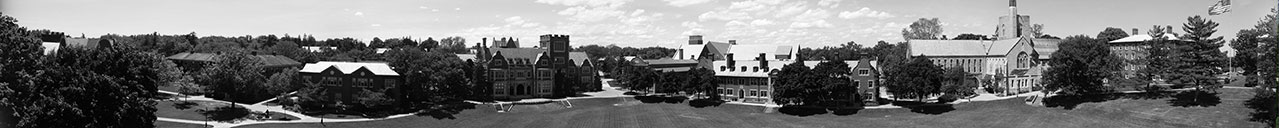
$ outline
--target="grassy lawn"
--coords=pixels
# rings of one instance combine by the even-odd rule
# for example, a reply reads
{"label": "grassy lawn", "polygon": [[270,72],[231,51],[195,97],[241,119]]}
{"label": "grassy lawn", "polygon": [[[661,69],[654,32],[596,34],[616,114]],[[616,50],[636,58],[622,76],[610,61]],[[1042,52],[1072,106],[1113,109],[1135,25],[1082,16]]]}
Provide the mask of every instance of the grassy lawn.
{"label": "grassy lawn", "polygon": [[198,110],[211,110],[215,108],[215,107],[228,105],[229,104],[220,102],[198,101],[190,101],[196,104],[184,105],[178,105],[182,103],[181,101],[175,101],[167,100],[165,101],[158,101],[155,107],[158,110],[155,113],[157,117],[162,117],[180,119],[193,120],[202,121],[207,120],[206,116]]}
{"label": "grassy lawn", "polygon": [[[973,102],[954,105],[955,110],[934,114],[915,113],[908,109],[875,109],[847,112],[840,114],[821,114],[809,116],[797,116],[778,113],[764,113],[761,107],[735,105],[728,104],[701,108],[691,107],[687,104],[655,103],[642,103],[630,98],[583,99],[573,101],[574,107],[566,109],[538,109],[533,111],[516,109],[508,113],[495,113],[493,106],[479,105],[474,109],[464,110],[453,118],[438,119],[428,116],[416,116],[367,122],[292,124],[267,124],[244,126],[272,128],[342,127],[612,127],[646,128],[651,127],[1100,127],[1261,127],[1265,125],[1245,120],[1250,109],[1240,106],[1240,100],[1252,94],[1227,94],[1223,92],[1222,103],[1216,106],[1199,108],[1185,108],[1168,106],[1165,100],[1137,101],[1113,101],[1082,104],[1074,110],[1028,106],[1018,99],[984,102]],[[1153,111],[1166,112],[1161,115],[1152,116],[1135,114]],[[1187,122],[1188,117],[1202,117]]]}
{"label": "grassy lawn", "polygon": [[1204,106],[1179,107],[1169,102],[1172,98],[1144,99],[1134,99],[1126,98],[1095,103],[1084,103],[1077,106],[1074,111],[1097,113],[1102,115],[1119,116],[1125,116],[1133,119],[1150,120],[1166,123],[1193,126],[1231,128],[1256,127],[1264,127],[1265,125],[1261,123],[1248,121],[1250,115],[1254,110],[1244,105],[1244,101],[1250,99],[1254,94],[1253,90],[1249,89],[1232,89],[1224,88],[1218,90],[1219,94],[1215,95],[1220,98],[1220,102],[1214,105]]}
{"label": "grassy lawn", "polygon": [[208,128],[203,126],[202,124],[193,124],[181,123],[162,121],[158,121],[158,120],[154,122],[155,127],[160,128]]}

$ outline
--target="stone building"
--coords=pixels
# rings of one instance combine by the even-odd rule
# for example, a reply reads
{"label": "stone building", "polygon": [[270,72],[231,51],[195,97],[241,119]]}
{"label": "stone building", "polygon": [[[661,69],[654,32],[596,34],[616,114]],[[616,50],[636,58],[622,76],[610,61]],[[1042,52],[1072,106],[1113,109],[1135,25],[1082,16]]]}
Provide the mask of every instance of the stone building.
{"label": "stone building", "polygon": [[[1118,39],[1108,42],[1112,54],[1118,56],[1125,62],[1122,68],[1121,71],[1125,78],[1129,78],[1134,77],[1137,71],[1146,67],[1146,65],[1138,61],[1142,58],[1146,58],[1149,54],[1146,49],[1150,48],[1150,41],[1156,38],[1149,34],[1139,34],[1138,29],[1134,28],[1130,36]],[[1177,35],[1169,33],[1164,33],[1163,37],[1170,41],[1183,41],[1175,36]]]}
{"label": "stone building", "polygon": [[909,47],[908,52],[910,57],[921,57],[925,56],[936,64],[948,68],[959,68],[973,76],[970,80],[982,83],[984,87],[1002,88],[997,92],[991,93],[1012,94],[1033,91],[1042,86],[1041,76],[1047,66],[1044,62],[1050,60],[1050,55],[1057,50],[1060,39],[1042,39],[1034,37],[1033,33],[1029,31],[1030,25],[1029,16],[1017,14],[1016,0],[1009,0],[1009,15],[1000,17],[1000,23],[996,29],[996,40],[907,40]]}
{"label": "stone building", "polygon": [[601,85],[598,70],[591,58],[583,52],[571,52],[569,35],[541,35],[538,47],[528,48],[518,48],[519,40],[507,39],[495,40],[493,45],[489,47],[488,38],[483,38],[479,48],[474,50],[476,54],[459,54],[458,56],[465,61],[475,64],[487,72],[487,76],[480,76],[493,82],[491,89],[493,99],[502,100],[514,100],[530,98],[545,98],[576,95],[581,92],[599,89]]}
{"label": "stone building", "polygon": [[[736,60],[714,61],[713,64],[716,78],[719,84],[716,89],[719,93],[721,100],[733,102],[738,102],[758,104],[777,104],[773,101],[776,76],[772,73],[780,71],[783,66],[797,62],[796,60],[773,61],[756,59],[754,60],[742,58],[745,60]],[[859,102],[866,105],[875,105],[880,91],[878,86],[882,81],[880,69],[876,66],[878,62],[868,59],[863,59],[856,61],[844,61],[850,68],[852,73],[849,77],[849,86],[854,86],[857,90],[852,97],[837,98],[839,100],[853,102]],[[803,61],[802,63],[810,68],[812,68],[825,61]]]}

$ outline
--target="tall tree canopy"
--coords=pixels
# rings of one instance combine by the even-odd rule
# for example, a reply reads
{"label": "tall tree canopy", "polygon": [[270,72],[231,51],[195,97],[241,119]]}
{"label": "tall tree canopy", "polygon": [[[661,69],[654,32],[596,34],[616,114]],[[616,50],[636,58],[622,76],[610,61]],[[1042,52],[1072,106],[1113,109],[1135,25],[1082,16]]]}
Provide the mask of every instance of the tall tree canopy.
{"label": "tall tree canopy", "polygon": [[1050,68],[1044,74],[1044,81],[1046,90],[1054,90],[1066,95],[1087,95],[1102,94],[1108,92],[1110,89],[1104,85],[1104,80],[1112,76],[1118,68],[1120,63],[1116,57],[1111,54],[1107,44],[1102,40],[1094,39],[1081,35],[1066,38],[1060,45],[1060,49],[1051,55],[1053,59],[1049,61]]}
{"label": "tall tree canopy", "polygon": [[1096,35],[1096,38],[1105,41],[1112,41],[1123,38],[1128,36],[1130,35],[1123,30],[1124,29],[1112,27],[1107,27]]}
{"label": "tall tree canopy", "polygon": [[966,34],[961,34],[954,37],[952,40],[991,40],[988,36],[984,35],[970,34],[972,33],[964,33]]}
{"label": "tall tree canopy", "polygon": [[941,24],[938,18],[926,19],[928,18],[921,18],[911,24],[907,28],[903,28],[902,33],[903,36],[906,40],[923,39],[927,40],[938,39],[943,31]]}
{"label": "tall tree canopy", "polygon": [[886,83],[887,91],[897,98],[915,98],[922,101],[925,98],[934,94],[940,93],[940,87],[944,79],[943,75],[943,69],[939,66],[935,65],[927,56],[920,56],[913,59],[894,70],[890,70],[886,73],[887,77]]}

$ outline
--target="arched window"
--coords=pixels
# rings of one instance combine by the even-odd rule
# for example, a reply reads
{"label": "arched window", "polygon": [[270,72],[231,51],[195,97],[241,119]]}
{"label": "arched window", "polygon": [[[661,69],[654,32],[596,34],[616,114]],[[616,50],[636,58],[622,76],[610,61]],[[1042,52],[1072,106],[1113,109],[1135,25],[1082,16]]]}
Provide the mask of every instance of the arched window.
{"label": "arched window", "polygon": [[1029,55],[1024,52],[1020,52],[1017,57],[1016,64],[1018,68],[1025,68],[1029,67],[1030,63],[1030,60]]}

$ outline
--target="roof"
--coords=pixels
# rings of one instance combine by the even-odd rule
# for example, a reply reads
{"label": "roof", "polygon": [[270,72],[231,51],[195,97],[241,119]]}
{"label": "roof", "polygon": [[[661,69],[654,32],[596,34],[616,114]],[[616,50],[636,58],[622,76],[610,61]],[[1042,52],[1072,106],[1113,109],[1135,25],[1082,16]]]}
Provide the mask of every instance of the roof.
{"label": "roof", "polygon": [[[1138,42],[1142,42],[1147,41],[1153,39],[1152,35],[1146,34],[1141,34],[1137,35],[1133,35],[1115,40],[1108,42],[1111,43],[1125,43]],[[1164,37],[1166,37],[1170,40],[1181,40],[1173,34],[1168,33],[1164,33]]]}
{"label": "roof", "polygon": [[489,48],[495,56],[499,53],[504,57],[508,59],[521,59],[536,60],[540,54],[547,50],[532,48]]}
{"label": "roof", "polygon": [[331,46],[301,46],[305,49],[311,52],[320,52],[325,49],[334,50],[336,50],[336,48]]}
{"label": "roof", "polygon": [[759,53],[765,53],[764,59],[769,60],[777,60],[775,55],[790,55],[792,51],[796,51],[793,46],[779,45],[733,45],[728,53],[733,53],[734,57],[728,59],[737,60],[755,60]]}
{"label": "roof", "polygon": [[392,48],[376,48],[375,51],[375,53],[380,54],[385,52],[391,49]]}
{"label": "roof", "polygon": [[456,55],[459,59],[464,61],[470,59],[468,60],[472,60],[474,61],[477,57],[477,55],[475,54],[456,54]]}
{"label": "roof", "polygon": [[[258,58],[262,63],[264,67],[269,67],[290,66],[301,65],[302,63],[284,56],[274,55],[254,55],[254,57]],[[218,54],[208,53],[179,53],[164,58],[171,60],[191,61],[210,62],[214,61],[216,57],[222,56]]]}
{"label": "roof", "polygon": [[683,57],[690,57],[688,58],[681,58],[684,59],[697,59],[695,58],[690,58],[696,56],[694,55],[698,55],[704,50],[705,46],[703,45],[682,45],[684,46],[680,46],[677,50],[679,50],[675,52],[678,52],[673,54],[671,58],[675,58],[680,59],[681,57],[679,52],[683,52]]}
{"label": "roof", "polygon": [[1058,46],[1062,40],[1058,39],[1031,39],[1034,44],[1033,48],[1034,46],[1035,51],[1039,53],[1039,55],[1038,59],[1050,59],[1051,55],[1056,52],[1059,48]]}
{"label": "roof", "polygon": [[664,72],[685,72],[689,71],[694,67],[668,67],[666,68],[653,68],[653,70]]}
{"label": "roof", "polygon": [[298,72],[311,73],[320,73],[327,69],[331,67],[335,67],[338,71],[344,74],[350,74],[356,71],[361,68],[364,68],[376,75],[391,76],[400,76],[385,63],[359,62],[342,62],[324,61],[319,62],[307,64]]}
{"label": "roof", "polygon": [[49,55],[61,48],[61,43],[55,42],[43,42],[41,45],[43,49],[43,54],[45,55]]}
{"label": "roof", "polygon": [[642,61],[650,65],[657,65],[676,64],[695,64],[699,62],[696,60],[685,59],[683,60],[667,58],[663,58],[663,59],[644,60]]}
{"label": "roof", "polygon": [[573,65],[579,66],[583,65],[585,62],[590,60],[589,56],[584,52],[569,52],[569,59],[575,64]]}
{"label": "roof", "polygon": [[912,40],[908,41],[910,50],[910,56],[918,56],[922,55],[933,56],[979,56],[1006,55],[1022,38],[1013,38],[1015,39],[996,40],[992,41],[988,40]]}

